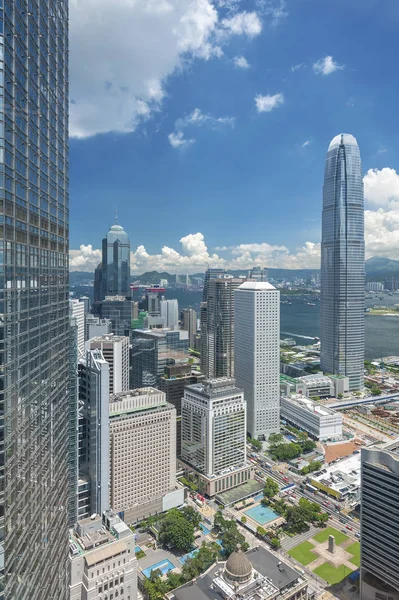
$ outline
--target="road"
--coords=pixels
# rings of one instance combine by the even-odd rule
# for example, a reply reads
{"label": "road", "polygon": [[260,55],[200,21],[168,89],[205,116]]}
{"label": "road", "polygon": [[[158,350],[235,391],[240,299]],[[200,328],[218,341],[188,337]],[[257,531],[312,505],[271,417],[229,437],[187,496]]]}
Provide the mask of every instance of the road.
{"label": "road", "polygon": [[[262,472],[264,476],[262,479],[269,477],[273,478],[281,487],[285,487],[291,483],[295,483],[297,486],[293,492],[298,500],[302,497],[312,501],[317,502],[321,505],[323,510],[329,514],[330,518],[330,525],[348,534],[360,534],[360,523],[348,516],[338,511],[336,507],[343,508],[344,505],[334,501],[326,495],[321,493],[313,493],[309,491],[300,489],[298,484],[304,481],[304,477],[296,476],[288,472],[284,475],[273,469],[261,467],[258,462],[256,470]],[[288,483],[284,480],[284,476],[289,479]]]}

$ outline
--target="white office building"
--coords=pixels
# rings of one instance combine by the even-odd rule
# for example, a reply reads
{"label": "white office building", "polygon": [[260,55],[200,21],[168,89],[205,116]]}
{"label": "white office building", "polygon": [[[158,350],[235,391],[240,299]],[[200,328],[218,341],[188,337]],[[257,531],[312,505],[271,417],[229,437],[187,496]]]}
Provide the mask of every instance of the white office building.
{"label": "white office building", "polygon": [[280,292],[269,283],[251,280],[246,282],[239,286],[235,292],[235,309],[234,342],[235,350],[234,369],[237,385],[244,390],[244,396],[247,403],[247,423],[248,431],[253,438],[267,438],[270,433],[279,432],[280,414]]}
{"label": "white office building", "polygon": [[70,533],[68,569],[69,573],[69,600],[137,600],[137,561],[135,555],[135,536],[124,522],[113,511],[107,511],[101,516],[96,516],[79,521]]}
{"label": "white office building", "polygon": [[103,319],[96,315],[90,314],[86,314],[85,333],[85,339],[86,341],[96,337],[104,335],[108,335],[112,333],[112,320],[105,318]]}
{"label": "white office building", "polygon": [[77,299],[69,299],[70,315],[76,320],[76,324],[78,329],[78,355],[83,355],[85,348],[85,303]]}
{"label": "white office building", "polygon": [[252,477],[252,471],[246,461],[246,404],[242,390],[237,388],[234,379],[228,378],[221,378],[186,386],[181,411],[182,415],[181,460],[187,466],[186,470],[193,469],[197,474],[201,482],[201,491],[211,496],[242,484]]}
{"label": "white office building", "polygon": [[281,417],[292,425],[305,431],[312,437],[321,441],[329,439],[340,439],[342,436],[342,414],[318,403],[300,394],[293,394],[289,397],[281,397]]}
{"label": "white office building", "polygon": [[109,388],[110,394],[122,392],[129,389],[129,339],[128,337],[111,334],[96,337],[87,342],[87,348],[92,350],[97,349],[101,350],[104,358],[109,364]]}
{"label": "white office building", "polygon": [[167,299],[163,298],[160,302],[160,315],[164,322],[164,327],[173,330],[178,329],[179,318],[178,301],[177,299]]}

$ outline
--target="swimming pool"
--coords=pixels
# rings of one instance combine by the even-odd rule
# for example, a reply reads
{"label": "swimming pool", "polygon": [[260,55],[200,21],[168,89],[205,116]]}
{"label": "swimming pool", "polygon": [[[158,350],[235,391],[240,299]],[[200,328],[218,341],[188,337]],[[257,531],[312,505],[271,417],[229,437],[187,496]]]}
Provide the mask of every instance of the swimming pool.
{"label": "swimming pool", "polygon": [[136,547],[135,545],[135,553],[137,553],[141,552],[141,547],[137,545]]}
{"label": "swimming pool", "polygon": [[210,533],[210,529],[206,527],[203,523],[200,523],[200,528],[204,534],[205,535],[211,534]]}
{"label": "swimming pool", "polygon": [[145,577],[150,578],[151,574],[152,571],[157,569],[161,571],[162,575],[163,575],[174,569],[176,567],[167,559],[165,559],[143,570],[143,575],[144,573]]}
{"label": "swimming pool", "polygon": [[260,501],[264,496],[263,492],[261,492],[261,493],[255,496],[254,495],[254,500],[256,501]]}
{"label": "swimming pool", "polygon": [[198,549],[194,549],[194,550],[179,558],[180,563],[184,565],[189,558],[191,558],[195,557],[198,553],[199,550]]}
{"label": "swimming pool", "polygon": [[269,508],[260,504],[257,506],[249,509],[245,511],[245,514],[256,522],[260,525],[264,525],[276,519],[279,515]]}

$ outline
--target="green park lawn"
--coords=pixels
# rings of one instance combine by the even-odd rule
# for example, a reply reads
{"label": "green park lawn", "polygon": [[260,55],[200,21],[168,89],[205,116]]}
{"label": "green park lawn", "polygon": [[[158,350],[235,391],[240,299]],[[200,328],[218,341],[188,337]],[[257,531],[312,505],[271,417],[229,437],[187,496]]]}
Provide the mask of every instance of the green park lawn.
{"label": "green park lawn", "polygon": [[323,579],[330,585],[336,584],[340,582],[347,576],[351,573],[350,569],[344,565],[342,565],[336,568],[329,563],[325,562],[314,570],[314,573],[321,577]]}
{"label": "green park lawn", "polygon": [[348,553],[352,555],[353,558],[349,561],[358,567],[360,567],[360,542],[356,542],[351,545],[345,548],[345,549]]}
{"label": "green park lawn", "polygon": [[330,535],[333,535],[335,539],[335,542],[338,546],[348,539],[348,536],[337,530],[331,527],[327,527],[321,531],[317,534],[313,536],[313,539],[320,543],[327,541]]}
{"label": "green park lawn", "polygon": [[310,551],[315,547],[309,542],[306,541],[288,551],[289,555],[305,566],[314,561],[317,557],[316,553]]}

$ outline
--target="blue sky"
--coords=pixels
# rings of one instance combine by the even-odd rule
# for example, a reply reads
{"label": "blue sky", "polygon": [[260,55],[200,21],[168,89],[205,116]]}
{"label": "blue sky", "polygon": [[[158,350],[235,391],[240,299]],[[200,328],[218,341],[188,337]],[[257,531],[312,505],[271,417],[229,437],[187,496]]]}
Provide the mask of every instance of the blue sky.
{"label": "blue sky", "polygon": [[319,265],[321,194],[325,154],[331,137],[343,131],[352,133],[358,140],[364,165],[366,206],[365,221],[367,255],[399,258],[399,179],[396,170],[399,148],[397,120],[397,34],[399,23],[399,4],[393,0],[136,0],[130,4],[119,0],[71,0],[71,95],[70,212],[71,267],[91,271],[100,258],[101,239],[112,224],[116,207],[131,240],[133,272],[155,268],[178,272],[203,270],[207,263],[246,268],[255,264],[296,268]]}

